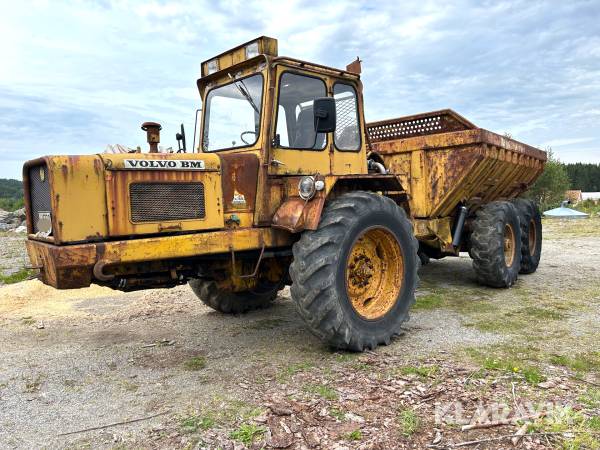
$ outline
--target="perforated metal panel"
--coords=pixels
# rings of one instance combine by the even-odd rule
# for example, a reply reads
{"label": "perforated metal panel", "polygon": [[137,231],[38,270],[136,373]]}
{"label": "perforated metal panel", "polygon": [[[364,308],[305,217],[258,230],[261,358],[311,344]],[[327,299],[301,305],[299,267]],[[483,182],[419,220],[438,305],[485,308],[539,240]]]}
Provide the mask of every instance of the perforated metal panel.
{"label": "perforated metal panel", "polygon": [[130,197],[131,219],[135,223],[201,219],[205,217],[205,204],[204,185],[200,183],[134,183],[130,185]]}
{"label": "perforated metal panel", "polygon": [[29,169],[29,180],[31,207],[32,217],[30,218],[33,225],[33,232],[36,233],[40,231],[38,225],[40,217],[40,212],[49,217],[51,210],[50,186],[48,178],[48,167],[44,164],[42,165],[34,166]]}
{"label": "perforated metal panel", "polygon": [[376,142],[406,138],[472,129],[476,127],[461,116],[451,110],[442,110],[377,122],[367,124],[367,132],[371,143]]}
{"label": "perforated metal panel", "polygon": [[356,105],[356,99],[353,93],[346,93],[336,99],[336,119],[335,144],[337,148],[344,150],[357,150],[360,146],[359,130]]}

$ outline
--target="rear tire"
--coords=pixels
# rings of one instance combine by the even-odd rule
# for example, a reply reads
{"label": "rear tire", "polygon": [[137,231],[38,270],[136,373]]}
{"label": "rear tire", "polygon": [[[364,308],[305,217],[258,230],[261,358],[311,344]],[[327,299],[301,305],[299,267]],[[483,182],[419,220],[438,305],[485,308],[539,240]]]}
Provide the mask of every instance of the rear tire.
{"label": "rear tire", "polygon": [[521,228],[521,236],[522,240],[521,249],[521,259],[520,274],[530,274],[536,271],[541,258],[542,244],[542,231],[541,214],[536,204],[531,200],[518,198],[511,201],[519,213]]}
{"label": "rear tire", "polygon": [[218,288],[217,283],[211,279],[193,279],[188,282],[192,290],[201,301],[206,305],[217,311],[227,314],[237,314],[270,307],[277,296],[279,290],[283,288],[283,283],[267,287],[258,291],[228,292]]}
{"label": "rear tire", "polygon": [[479,282],[492,287],[511,287],[517,279],[521,264],[521,230],[518,212],[511,202],[498,201],[487,204],[477,211],[473,226],[473,231],[471,235],[471,248],[470,253],[473,260],[473,267]]}
{"label": "rear tire", "polygon": [[290,274],[292,279],[291,294],[299,312],[313,333],[335,348],[361,351],[374,348],[380,344],[389,344],[393,336],[399,333],[402,325],[408,318],[408,310],[415,300],[415,291],[418,279],[419,260],[417,255],[418,243],[413,234],[412,225],[403,209],[390,199],[373,193],[357,191],[345,194],[328,204],[323,212],[318,229],[314,231],[305,231],[293,247],[294,259],[290,267]]}

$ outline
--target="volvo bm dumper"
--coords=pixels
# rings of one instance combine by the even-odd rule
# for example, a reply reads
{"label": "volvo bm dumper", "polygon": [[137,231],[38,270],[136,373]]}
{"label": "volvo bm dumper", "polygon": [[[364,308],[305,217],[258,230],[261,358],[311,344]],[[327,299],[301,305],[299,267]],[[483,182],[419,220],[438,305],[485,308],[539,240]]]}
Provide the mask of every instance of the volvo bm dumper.
{"label": "volvo bm dumper", "polygon": [[198,86],[202,109],[197,142],[191,152],[160,153],[160,123],[144,123],[151,151],[116,154],[45,156],[24,164],[29,257],[43,282],[59,289],[83,288],[93,283],[125,291],[152,288],[167,288],[187,283],[203,303],[223,313],[240,313],[269,306],[285,285],[291,285],[291,296],[308,327],[331,346],[360,351],[388,343],[398,333],[414,301],[420,261],[470,252],[477,277],[483,284],[508,288],[520,274],[535,271],[541,253],[541,227],[539,213],[533,203],[518,198],[543,171],[546,153],[509,138],[480,129],[450,109],[374,123],[365,122],[359,60],[342,70],[278,55],[276,39],[261,37],[203,62]]}

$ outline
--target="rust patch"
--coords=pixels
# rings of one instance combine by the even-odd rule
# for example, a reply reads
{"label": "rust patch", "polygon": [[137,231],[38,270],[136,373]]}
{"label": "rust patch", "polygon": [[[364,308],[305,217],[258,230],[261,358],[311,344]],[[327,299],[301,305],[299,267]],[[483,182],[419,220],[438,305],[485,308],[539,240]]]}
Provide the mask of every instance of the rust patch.
{"label": "rust patch", "polygon": [[222,187],[224,199],[224,212],[239,211],[254,211],[255,205],[258,176],[259,160],[255,154],[236,154],[220,155],[222,170]]}
{"label": "rust patch", "polygon": [[306,229],[313,230],[317,228],[325,200],[324,196],[321,195],[307,202],[299,197],[290,198],[280,206],[273,217],[272,226],[276,228],[280,228],[291,232],[296,233]]}

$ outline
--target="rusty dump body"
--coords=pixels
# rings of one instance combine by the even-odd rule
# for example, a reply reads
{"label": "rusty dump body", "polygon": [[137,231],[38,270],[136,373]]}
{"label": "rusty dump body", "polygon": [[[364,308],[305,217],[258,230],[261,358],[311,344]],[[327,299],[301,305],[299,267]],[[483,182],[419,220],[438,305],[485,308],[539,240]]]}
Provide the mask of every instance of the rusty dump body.
{"label": "rusty dump body", "polygon": [[390,172],[396,175],[407,193],[411,214],[414,218],[415,232],[421,241],[449,254],[456,254],[456,249],[452,248],[452,228],[457,208],[465,205],[472,216],[480,206],[493,201],[513,199],[524,192],[542,173],[547,158],[545,152],[512,139],[477,127],[454,111],[448,109],[366,124],[371,151],[379,155]]}
{"label": "rusty dump body", "polygon": [[[468,234],[470,221],[481,206],[495,200],[514,198],[526,190],[542,172],[547,155],[540,150],[479,128],[451,110],[446,110],[372,123],[365,123],[359,60],[342,70],[277,55],[277,40],[263,36],[202,63],[201,76],[197,83],[203,109],[197,147],[186,153],[159,153],[160,123],[144,122],[150,152],[42,157],[25,163],[23,173],[28,229],[27,247],[33,267],[39,268],[42,281],[57,288],[81,288],[96,283],[123,290],[168,287],[202,278],[216,280],[220,290],[238,293],[256,289],[259,275],[271,283],[289,282],[287,271],[292,259],[292,247],[305,230],[317,230],[326,204],[352,191],[366,191],[393,199],[412,221],[415,235],[425,250],[434,257],[458,254],[462,247],[453,243],[459,208],[469,212],[463,227]],[[222,139],[220,148],[208,135],[230,127],[217,123],[209,126],[210,97],[220,89],[223,93],[219,100],[239,102],[230,111],[246,108],[251,124]],[[337,128],[323,133],[320,145],[315,132],[313,101],[333,96]],[[315,189],[308,198],[300,195],[300,182],[308,180]],[[308,146],[301,144],[306,135],[314,137]]]}

